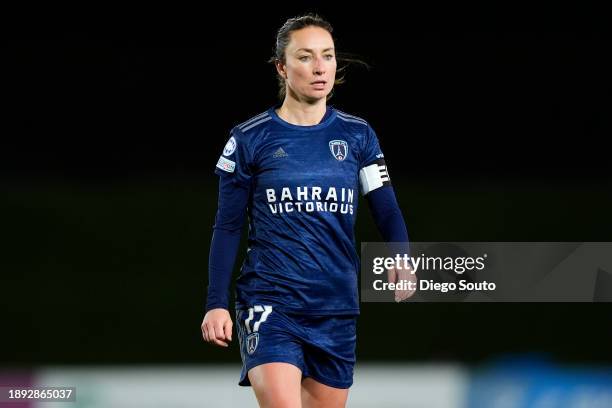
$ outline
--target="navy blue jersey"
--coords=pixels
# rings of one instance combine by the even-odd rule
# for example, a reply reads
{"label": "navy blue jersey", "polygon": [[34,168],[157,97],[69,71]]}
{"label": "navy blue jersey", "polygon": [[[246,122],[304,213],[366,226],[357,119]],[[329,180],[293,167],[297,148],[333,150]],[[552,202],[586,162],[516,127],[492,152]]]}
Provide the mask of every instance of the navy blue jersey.
{"label": "navy blue jersey", "polygon": [[236,286],[236,305],[240,310],[254,304],[274,305],[276,309],[296,313],[323,314],[359,314],[357,278],[360,262],[355,247],[354,228],[357,212],[358,194],[365,194],[390,182],[376,134],[365,120],[329,107],[321,123],[311,126],[293,125],[280,118],[272,108],[233,128],[230,137],[217,164],[216,173],[225,177],[231,177],[235,183],[249,189],[248,216],[248,249]]}

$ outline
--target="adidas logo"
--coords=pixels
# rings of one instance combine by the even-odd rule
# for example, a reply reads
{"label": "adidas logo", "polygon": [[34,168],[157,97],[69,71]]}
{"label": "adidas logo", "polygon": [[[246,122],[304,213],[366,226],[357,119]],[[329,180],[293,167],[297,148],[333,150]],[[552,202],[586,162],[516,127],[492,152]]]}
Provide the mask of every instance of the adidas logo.
{"label": "adidas logo", "polygon": [[284,151],[282,147],[279,147],[275,152],[273,155],[273,158],[279,158],[288,157],[288,154]]}

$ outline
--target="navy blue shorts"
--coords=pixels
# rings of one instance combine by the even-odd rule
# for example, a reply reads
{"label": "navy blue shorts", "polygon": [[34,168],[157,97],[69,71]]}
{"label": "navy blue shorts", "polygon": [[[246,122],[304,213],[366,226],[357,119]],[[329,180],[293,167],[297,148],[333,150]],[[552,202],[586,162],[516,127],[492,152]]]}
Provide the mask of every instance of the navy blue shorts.
{"label": "navy blue shorts", "polygon": [[239,385],[244,386],[251,386],[247,373],[250,369],[261,364],[275,362],[283,362],[295,365],[302,371],[302,378],[310,377],[319,382],[335,388],[349,388],[352,384],[355,361],[356,331],[357,315],[337,316],[333,315],[319,316],[283,313],[267,305],[256,305],[246,310],[237,309],[236,314],[236,323],[243,365]]}

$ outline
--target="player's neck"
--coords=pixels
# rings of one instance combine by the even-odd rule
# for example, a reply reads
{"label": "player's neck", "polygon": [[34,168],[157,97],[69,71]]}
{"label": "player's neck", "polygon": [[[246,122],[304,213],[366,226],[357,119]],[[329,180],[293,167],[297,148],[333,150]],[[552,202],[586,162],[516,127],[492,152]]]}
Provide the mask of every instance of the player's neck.
{"label": "player's neck", "polygon": [[280,108],[276,110],[278,116],[285,121],[291,124],[301,126],[311,126],[319,124],[325,115],[327,107],[326,104],[326,100],[324,99],[315,104],[306,104],[286,97]]}

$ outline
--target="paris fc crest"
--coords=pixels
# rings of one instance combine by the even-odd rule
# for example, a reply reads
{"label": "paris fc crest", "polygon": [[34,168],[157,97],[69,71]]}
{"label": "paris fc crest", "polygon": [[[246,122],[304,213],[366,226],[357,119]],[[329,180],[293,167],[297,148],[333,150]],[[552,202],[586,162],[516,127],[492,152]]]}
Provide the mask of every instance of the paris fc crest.
{"label": "paris fc crest", "polygon": [[333,156],[339,161],[343,161],[347,157],[348,153],[348,145],[346,141],[342,140],[333,140],[329,142],[330,150]]}
{"label": "paris fc crest", "polygon": [[247,337],[247,351],[249,355],[252,355],[255,351],[258,345],[259,333],[255,332],[250,334]]}

